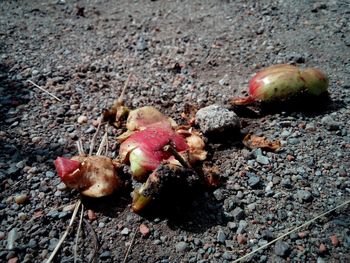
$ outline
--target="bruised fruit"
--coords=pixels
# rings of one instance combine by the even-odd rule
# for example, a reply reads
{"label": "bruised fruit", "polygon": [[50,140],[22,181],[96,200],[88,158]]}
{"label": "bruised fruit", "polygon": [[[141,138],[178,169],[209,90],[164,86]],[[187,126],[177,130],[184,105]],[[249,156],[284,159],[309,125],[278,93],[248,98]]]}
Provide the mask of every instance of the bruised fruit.
{"label": "bruised fruit", "polygon": [[175,121],[168,117],[163,114],[155,108],[151,106],[146,106],[131,111],[129,114],[127,121],[126,126],[129,131],[133,131],[145,129],[146,127],[156,123],[163,123],[164,125],[168,125],[171,127],[175,127],[176,125]]}
{"label": "bruised fruit", "polygon": [[183,137],[173,131],[171,128],[162,126],[150,126],[144,130],[133,133],[133,134],[121,144],[119,154],[121,161],[125,163],[125,162],[129,161],[132,174],[134,179],[138,181],[142,181],[146,179],[148,173],[156,169],[161,162],[170,158],[173,154],[163,149],[166,145],[170,144],[180,153],[188,149],[189,147]]}
{"label": "bruised fruit", "polygon": [[121,181],[116,172],[115,166],[110,158],[103,156],[90,156],[86,157],[82,156],[76,156],[70,159],[59,157],[54,161],[57,172],[61,179],[69,188],[73,188],[79,190],[83,195],[91,197],[103,197],[111,194],[121,186]]}
{"label": "bruised fruit", "polygon": [[257,73],[249,82],[249,96],[244,98],[233,99],[232,103],[236,105],[242,105],[254,103],[256,101],[266,101],[283,100],[300,93],[305,93],[311,95],[320,95],[327,92],[328,84],[328,78],[321,70],[312,68],[302,69],[293,65],[282,64],[269,67]]}

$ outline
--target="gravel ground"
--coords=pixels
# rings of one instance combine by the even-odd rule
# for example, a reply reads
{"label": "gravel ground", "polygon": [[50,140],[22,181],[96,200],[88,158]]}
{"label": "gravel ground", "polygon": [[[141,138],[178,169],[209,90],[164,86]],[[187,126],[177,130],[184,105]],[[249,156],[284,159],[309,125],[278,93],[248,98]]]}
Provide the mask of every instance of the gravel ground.
{"label": "gravel ground", "polygon": [[[0,125],[0,180],[1,186],[0,221],[0,262],[42,262],[48,258],[68,225],[76,201],[79,197],[78,192],[65,189],[54,170],[53,161],[57,156],[71,156],[76,154],[75,141],[81,137],[86,150],[96,128],[96,121],[102,110],[108,107],[119,94],[128,75],[133,74],[125,101],[132,108],[151,104],[181,123],[180,115],[187,103],[201,108],[215,103],[234,110],[228,103],[230,98],[243,95],[251,75],[263,67],[278,63],[293,63],[301,66],[322,68],[330,77],[330,102],[314,107],[319,102],[311,101],[308,111],[299,108],[262,111],[257,107],[255,116],[238,111],[242,130],[282,141],[283,149],[277,153],[246,149],[236,142],[235,134],[227,134],[219,140],[208,140],[209,157],[206,165],[219,168],[222,183],[216,190],[199,191],[183,202],[176,202],[142,216],[130,212],[130,188],[102,200],[82,199],[85,209],[83,226],[77,249],[77,262],[92,261],[96,244],[94,232],[98,245],[97,262],[122,262],[127,254],[126,262],[230,262],[265,244],[289,230],[349,199],[350,190],[349,165],[350,133],[350,4],[347,0],[315,1],[121,1],[92,0],[75,3],[66,0],[34,1],[0,1]],[[350,262],[350,207],[346,206],[285,238],[247,259],[252,262]],[[56,258],[56,262],[73,262],[78,217]],[[113,157],[118,146],[113,139],[120,131],[110,128],[108,132]],[[59,97],[60,103],[26,81],[31,80]]]}

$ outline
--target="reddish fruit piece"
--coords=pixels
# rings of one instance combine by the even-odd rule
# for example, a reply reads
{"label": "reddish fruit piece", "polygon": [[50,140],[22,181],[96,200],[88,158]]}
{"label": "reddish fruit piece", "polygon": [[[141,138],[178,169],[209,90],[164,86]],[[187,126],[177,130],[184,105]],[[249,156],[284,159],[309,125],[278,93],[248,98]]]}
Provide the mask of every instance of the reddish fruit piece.
{"label": "reddish fruit piece", "polygon": [[328,87],[328,78],[323,72],[318,69],[310,68],[303,70],[295,66],[284,64],[280,64],[269,67],[257,73],[249,82],[249,97],[235,99],[231,102],[236,105],[242,105],[254,103],[256,101],[268,101],[284,99],[302,92],[312,95],[320,95],[326,92]]}
{"label": "reddish fruit piece", "polygon": [[62,157],[58,157],[55,161],[56,169],[61,179],[68,187],[77,189],[84,195],[92,197],[102,197],[111,194],[121,186],[121,181],[118,176],[113,163],[110,158],[103,156],[91,156],[87,157],[81,156],[76,156],[71,159],[69,159]]}
{"label": "reddish fruit piece", "polygon": [[57,172],[63,182],[64,181],[69,180],[69,176],[71,176],[74,172],[80,168],[80,162],[66,158],[62,157],[58,157],[54,162]]}
{"label": "reddish fruit piece", "polygon": [[145,180],[148,172],[155,170],[162,161],[168,159],[173,155],[169,152],[164,150],[164,146],[170,144],[179,152],[187,150],[188,146],[184,138],[173,131],[170,127],[166,128],[163,126],[154,125],[147,128],[145,130],[139,131],[133,134],[121,144],[119,154],[122,162],[126,162],[129,160],[132,173],[135,180],[141,181]]}

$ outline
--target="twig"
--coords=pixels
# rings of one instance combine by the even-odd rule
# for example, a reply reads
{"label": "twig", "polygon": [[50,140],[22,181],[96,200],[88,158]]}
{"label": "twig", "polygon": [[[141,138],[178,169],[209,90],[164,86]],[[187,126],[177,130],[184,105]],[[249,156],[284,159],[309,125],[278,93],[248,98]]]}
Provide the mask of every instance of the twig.
{"label": "twig", "polygon": [[56,96],[43,88],[36,84],[30,80],[27,80],[27,82],[31,83],[33,85],[49,95],[58,101],[61,102],[61,99],[60,99]]}
{"label": "twig", "polygon": [[166,144],[168,145],[164,146],[164,151],[167,151],[173,154],[176,159],[180,162],[183,167],[187,168],[191,168],[190,164],[186,161],[183,158],[178,152],[171,144]]}
{"label": "twig", "polygon": [[95,134],[94,134],[90,144],[89,155],[90,156],[91,156],[95,145],[97,135],[100,129],[102,123],[103,117],[104,116],[100,116],[98,119],[99,123],[98,121],[98,126],[96,130]]}
{"label": "twig", "polygon": [[128,87],[130,79],[131,79],[132,74],[130,73],[128,76],[121,93],[117,100],[116,99],[115,106],[117,107],[122,106],[124,102],[124,98],[126,89]]}
{"label": "twig", "polygon": [[103,137],[99,146],[98,150],[96,154],[98,156],[102,154],[103,148],[106,144],[108,139],[108,135],[107,132],[106,132]]}
{"label": "twig", "polygon": [[126,263],[127,261],[128,256],[131,250],[131,248],[133,244],[135,239],[136,233],[134,233],[133,237],[129,246],[126,253],[124,258],[123,263]]}
{"label": "twig", "polygon": [[105,128],[106,140],[105,145],[106,147],[105,152],[106,150],[105,154],[107,157],[108,153],[108,147],[109,149],[108,139],[108,125],[106,125]]}
{"label": "twig", "polygon": [[81,200],[78,200],[77,202],[71,218],[68,226],[66,230],[60,239],[56,246],[54,250],[47,261],[46,262],[46,263],[50,263],[53,259],[58,251],[60,247],[66,238],[73,223],[78,211],[81,204]]}
{"label": "twig", "polygon": [[334,208],[323,213],[317,216],[303,224],[291,230],[277,238],[264,245],[253,251],[245,255],[238,259],[233,261],[232,263],[235,263],[243,260],[261,250],[269,246],[279,240],[280,240],[294,232],[306,226],[320,218],[340,208],[349,204],[350,202],[350,200],[347,201],[339,205]]}
{"label": "twig", "polygon": [[79,155],[81,156],[85,156],[85,154],[82,143],[81,139],[79,139],[76,143],[76,144],[78,151]]}
{"label": "twig", "polygon": [[87,227],[88,229],[89,227],[89,234],[92,234],[92,238],[94,245],[94,252],[93,256],[90,260],[89,263],[94,262],[92,261],[96,261],[96,257],[98,249],[99,249],[98,240],[97,236],[92,226],[88,220],[84,219],[83,220],[84,222]]}
{"label": "twig", "polygon": [[79,223],[76,237],[74,249],[74,263],[78,262],[77,261],[77,255],[78,247],[79,237],[81,229],[83,219],[84,207],[85,206],[81,205],[81,211]]}

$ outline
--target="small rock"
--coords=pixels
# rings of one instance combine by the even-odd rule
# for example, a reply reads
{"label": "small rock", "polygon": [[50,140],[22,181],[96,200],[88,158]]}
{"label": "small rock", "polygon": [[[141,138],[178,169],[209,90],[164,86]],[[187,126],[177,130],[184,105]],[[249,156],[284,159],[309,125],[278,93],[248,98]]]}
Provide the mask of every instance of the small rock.
{"label": "small rock", "polygon": [[28,195],[26,194],[20,194],[15,197],[15,202],[18,204],[24,204],[28,199]]}
{"label": "small rock", "polygon": [[7,244],[6,248],[9,250],[13,250],[15,247],[15,243],[16,241],[19,237],[18,230],[15,228],[13,228],[8,234],[7,240]]}
{"label": "small rock", "polygon": [[199,110],[196,114],[196,121],[199,125],[202,132],[208,134],[216,133],[220,133],[229,130],[240,129],[240,122],[238,116],[233,112],[225,108],[218,105],[210,105]]}
{"label": "small rock", "polygon": [[269,164],[269,158],[265,156],[261,155],[257,155],[256,157],[256,161],[260,164],[265,165]]}
{"label": "small rock", "polygon": [[97,217],[94,211],[90,209],[87,211],[87,213],[89,221],[93,221],[97,219]]}
{"label": "small rock", "polygon": [[314,123],[307,123],[305,129],[306,131],[310,131],[311,132],[316,131],[316,128]]}
{"label": "small rock", "polygon": [[220,189],[215,190],[213,193],[214,197],[219,201],[223,200],[224,199],[223,190],[219,188]]}
{"label": "small rock", "polygon": [[76,204],[71,204],[69,205],[68,205],[64,207],[63,207],[62,211],[65,212],[72,212],[76,206]]}
{"label": "small rock", "polygon": [[333,131],[339,130],[340,126],[340,124],[334,120],[331,116],[324,116],[321,120],[321,122],[328,130]]}
{"label": "small rock", "polygon": [[240,220],[239,223],[239,225],[236,231],[237,234],[241,234],[244,233],[246,228],[248,224],[247,221],[243,220]]}
{"label": "small rock", "polygon": [[18,213],[18,219],[22,221],[23,221],[27,219],[27,214],[22,212]]}
{"label": "small rock", "polygon": [[143,51],[147,49],[147,43],[144,37],[145,36],[140,36],[136,44],[136,49],[139,51]]}
{"label": "small rock", "polygon": [[227,225],[228,228],[232,230],[237,229],[237,224],[234,222],[228,222]]}
{"label": "small rock", "polygon": [[123,227],[123,231],[122,229],[121,234],[126,236],[127,235],[129,234],[129,229],[125,227],[124,229]]}
{"label": "small rock", "polygon": [[327,252],[327,248],[325,244],[321,243],[319,248],[319,252],[322,253],[322,254]]}
{"label": "small rock", "polygon": [[0,231],[0,240],[4,240],[6,235],[5,234],[4,232]]}
{"label": "small rock", "polygon": [[336,235],[333,235],[330,237],[332,245],[336,247],[339,246],[340,242]]}
{"label": "small rock", "polygon": [[283,257],[289,256],[288,255],[290,251],[289,251],[290,249],[288,243],[287,243],[283,241],[277,241],[275,245],[274,251],[276,255]]}
{"label": "small rock", "polygon": [[56,238],[52,238],[51,240],[50,238],[48,250],[51,251],[53,251],[57,245],[57,244],[59,240]]}
{"label": "small rock", "polygon": [[188,250],[189,248],[189,247],[188,243],[181,241],[182,242],[178,242],[175,246],[176,251],[179,252],[184,252]]}
{"label": "small rock", "polygon": [[220,229],[219,230],[217,234],[217,242],[220,243],[224,243],[226,239],[226,236],[224,232]]}
{"label": "small rock", "polygon": [[304,202],[308,202],[312,200],[312,195],[309,191],[305,190],[298,190],[296,194],[296,196],[299,201],[299,202],[303,203]]}
{"label": "small rock", "polygon": [[281,138],[287,139],[285,138],[288,138],[290,136],[291,132],[287,130],[283,130],[281,134],[280,133]]}
{"label": "small rock", "polygon": [[150,233],[150,229],[144,224],[141,224],[139,228],[139,230],[143,237],[148,237]]}
{"label": "small rock", "polygon": [[236,207],[231,213],[231,214],[235,220],[238,220],[236,221],[243,219],[245,217],[244,210],[242,208],[238,207]]}
{"label": "small rock", "polygon": [[14,257],[10,259],[9,258],[8,263],[15,263],[19,262],[19,258],[18,257]]}
{"label": "small rock", "polygon": [[66,190],[67,188],[67,186],[62,182],[57,185],[57,190],[62,191]]}
{"label": "small rock", "polygon": [[237,242],[240,244],[246,244],[247,242],[247,238],[242,234],[238,234],[236,240],[237,238]]}
{"label": "small rock", "polygon": [[86,123],[88,119],[85,115],[81,115],[80,117],[79,115],[77,122],[80,124]]}
{"label": "small rock", "polygon": [[317,262],[315,263],[326,263],[326,262],[322,257],[318,257],[317,260]]}
{"label": "small rock", "polygon": [[251,188],[255,189],[259,187],[261,179],[260,181],[260,177],[253,174],[248,174],[249,179],[248,180],[248,184]]}
{"label": "small rock", "polygon": [[100,254],[100,259],[106,259],[111,257],[111,252],[109,251],[104,251],[104,252]]}
{"label": "small rock", "polygon": [[222,258],[224,258],[226,260],[231,260],[232,258],[232,254],[230,252],[226,251],[222,254]]}

